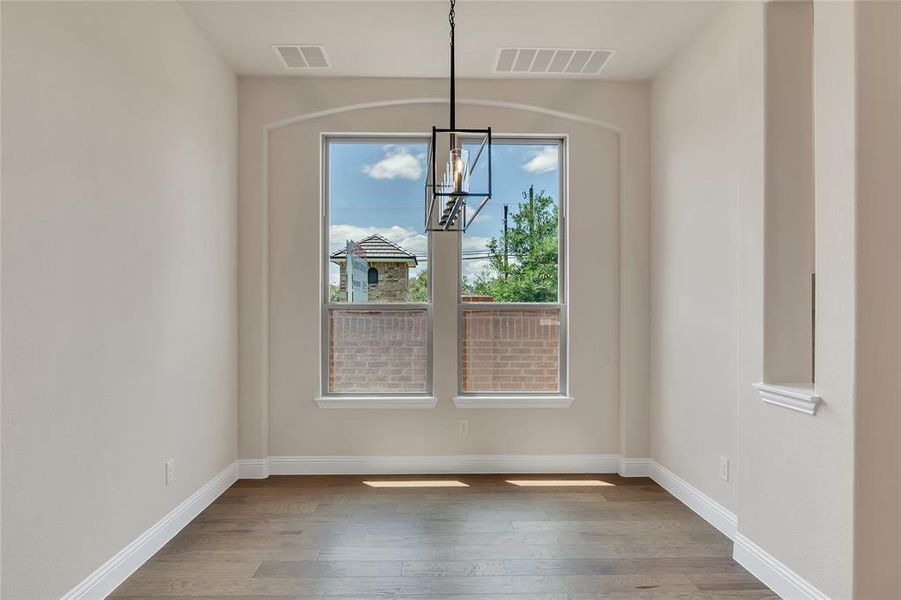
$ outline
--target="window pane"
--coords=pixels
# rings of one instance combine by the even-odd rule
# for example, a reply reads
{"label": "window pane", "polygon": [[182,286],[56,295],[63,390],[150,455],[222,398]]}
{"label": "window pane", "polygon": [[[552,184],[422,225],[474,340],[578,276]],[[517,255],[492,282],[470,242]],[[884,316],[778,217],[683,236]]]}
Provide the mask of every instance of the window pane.
{"label": "window pane", "polygon": [[332,392],[382,393],[387,392],[427,392],[428,328],[428,318],[426,309],[418,310],[346,309],[329,310],[329,340],[328,389]]}
{"label": "window pane", "polygon": [[[495,142],[492,149],[492,198],[463,236],[461,263],[463,301],[530,302],[559,302],[559,231],[558,226],[560,175],[560,142],[514,143]],[[473,185],[485,186],[483,179],[487,177],[487,166],[480,162],[473,174]]]}
{"label": "window pane", "polygon": [[[427,141],[388,143],[384,141],[357,141],[334,139],[328,143],[328,178],[329,302],[428,302],[427,268],[428,264],[428,241],[423,229],[423,195]],[[354,268],[347,269],[347,242],[354,242],[351,258]],[[348,299],[348,286],[355,292]]]}
{"label": "window pane", "polygon": [[507,308],[496,310],[462,310],[462,392],[497,392],[510,391],[551,392],[556,393],[560,391],[560,349],[559,308]]}

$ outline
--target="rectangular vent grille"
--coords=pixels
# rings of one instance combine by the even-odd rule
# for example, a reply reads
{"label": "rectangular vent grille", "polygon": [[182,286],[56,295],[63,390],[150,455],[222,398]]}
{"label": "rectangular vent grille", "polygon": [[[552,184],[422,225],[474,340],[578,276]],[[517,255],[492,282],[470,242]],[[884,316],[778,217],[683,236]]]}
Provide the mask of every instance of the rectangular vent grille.
{"label": "rectangular vent grille", "polygon": [[272,47],[284,66],[290,69],[322,69],[331,68],[330,62],[322,45],[273,45]]}
{"label": "rectangular vent grille", "polygon": [[495,68],[496,73],[523,74],[585,75],[592,76],[598,75],[610,59],[614,52],[609,50],[528,48],[499,48]]}

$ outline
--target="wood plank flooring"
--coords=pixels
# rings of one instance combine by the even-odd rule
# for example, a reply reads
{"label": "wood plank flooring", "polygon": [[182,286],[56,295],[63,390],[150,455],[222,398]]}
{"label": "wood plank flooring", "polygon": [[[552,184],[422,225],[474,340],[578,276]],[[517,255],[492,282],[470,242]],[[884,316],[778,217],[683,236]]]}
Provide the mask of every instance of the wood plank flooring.
{"label": "wood plank flooring", "polygon": [[[242,599],[302,598],[307,600],[385,598],[460,600],[583,600],[603,598],[680,599],[773,599],[777,596],[731,559],[731,542],[649,479],[599,475],[557,475],[375,476],[274,476],[264,480],[241,480],[233,486],[113,593],[112,598],[131,599],[171,598]],[[507,480],[596,480],[605,485],[583,486],[518,487]],[[469,487],[425,487],[373,488],[363,482],[405,481],[409,485],[436,480],[462,482]]]}

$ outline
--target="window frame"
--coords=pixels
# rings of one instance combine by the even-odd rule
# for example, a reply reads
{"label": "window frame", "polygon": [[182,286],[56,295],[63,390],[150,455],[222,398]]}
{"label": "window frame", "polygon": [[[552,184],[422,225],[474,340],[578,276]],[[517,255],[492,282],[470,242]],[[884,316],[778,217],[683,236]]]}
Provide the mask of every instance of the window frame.
{"label": "window frame", "polygon": [[[421,133],[358,133],[324,132],[320,135],[320,310],[320,395],[315,402],[322,408],[433,408],[437,402],[434,396],[434,351],[433,284],[432,280],[433,254],[433,241],[431,232],[427,232],[427,259],[429,271],[427,286],[428,302],[375,302],[363,303],[331,302],[329,296],[329,266],[330,262],[329,239],[330,217],[330,144],[335,143],[359,143],[400,144],[420,142],[428,146],[430,137]],[[426,368],[426,388],[420,391],[362,392],[337,392],[329,390],[330,316],[332,310],[410,310],[426,312],[427,339]]]}
{"label": "window frame", "polygon": [[[457,391],[454,401],[458,408],[528,407],[545,408],[568,407],[572,402],[569,385],[568,286],[568,148],[569,142],[567,134],[493,134],[492,139],[493,146],[513,144],[541,144],[556,143],[558,147],[558,295],[557,303],[518,302],[463,302],[463,233],[458,234],[457,255]],[[464,391],[463,386],[463,320],[465,311],[482,311],[533,308],[557,308],[559,316],[558,336],[560,349],[558,390],[553,392],[512,390],[502,391]]]}

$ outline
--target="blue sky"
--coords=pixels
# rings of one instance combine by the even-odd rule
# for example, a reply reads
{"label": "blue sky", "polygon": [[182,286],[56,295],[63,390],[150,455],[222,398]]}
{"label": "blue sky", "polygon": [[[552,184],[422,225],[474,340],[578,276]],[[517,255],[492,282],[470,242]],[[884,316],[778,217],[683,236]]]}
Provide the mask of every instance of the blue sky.
{"label": "blue sky", "polygon": [[[330,145],[329,166],[330,218],[330,252],[343,247],[347,239],[359,240],[373,233],[380,234],[420,257],[420,270],[426,267],[427,239],[423,231],[423,188],[426,171],[427,143],[386,144],[381,142],[334,142]],[[479,255],[491,237],[498,236],[502,230],[503,204],[508,202],[512,213],[530,185],[534,185],[537,192],[543,190],[556,199],[559,187],[556,145],[495,144],[493,150],[493,196],[464,236],[464,253]],[[486,188],[487,161],[482,156],[473,178],[473,190]],[[488,263],[483,259],[464,260],[464,275],[474,275]],[[337,283],[339,269],[333,263],[330,267],[330,283]]]}

